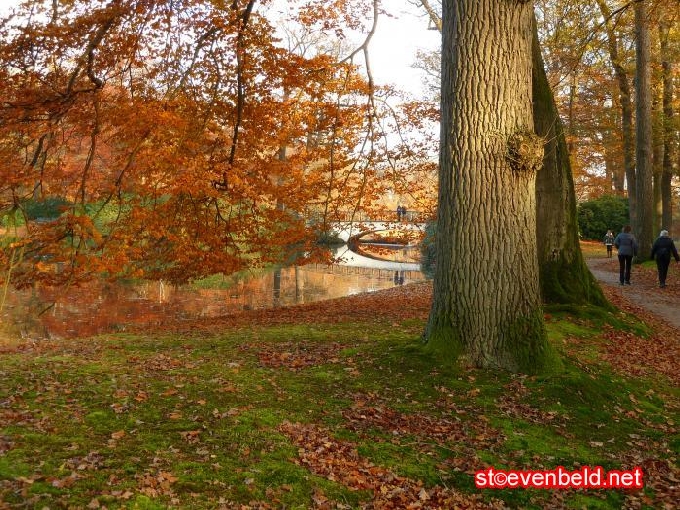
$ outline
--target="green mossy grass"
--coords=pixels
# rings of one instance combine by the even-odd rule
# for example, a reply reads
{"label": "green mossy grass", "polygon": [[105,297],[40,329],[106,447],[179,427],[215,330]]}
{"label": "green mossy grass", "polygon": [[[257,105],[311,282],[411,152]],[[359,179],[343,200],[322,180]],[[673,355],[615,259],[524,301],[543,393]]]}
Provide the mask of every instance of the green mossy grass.
{"label": "green mossy grass", "polygon": [[[547,308],[546,326],[549,345],[563,360],[556,369],[533,377],[466,367],[463,361],[443,360],[437,352],[421,344],[419,334],[426,325],[418,321],[256,327],[227,330],[216,336],[168,334],[149,336],[122,334],[75,341],[54,342],[48,347],[2,354],[0,373],[0,469],[0,504],[30,508],[82,508],[99,505],[109,508],[211,508],[268,502],[276,508],[311,508],[319,496],[354,509],[370,503],[374,493],[321,475],[298,458],[307,438],[295,438],[282,432],[282,423],[313,424],[325,438],[329,452],[338,444],[351,443],[360,462],[421,483],[426,487],[450,487],[469,495],[479,494],[469,470],[481,466],[536,469],[601,465],[608,469],[619,469],[639,442],[646,457],[664,459],[678,454],[679,435],[665,433],[662,425],[677,417],[678,389],[661,377],[643,378],[621,375],[600,359],[603,326],[646,335],[650,330],[630,316],[586,306],[556,306]],[[601,491],[564,491],[562,503],[568,508],[621,508],[627,495],[622,490]],[[509,507],[544,508],[551,505],[552,490],[481,490],[484,499],[502,499]],[[453,427],[450,435],[438,433],[445,426]],[[653,503],[654,490],[645,490]]]}

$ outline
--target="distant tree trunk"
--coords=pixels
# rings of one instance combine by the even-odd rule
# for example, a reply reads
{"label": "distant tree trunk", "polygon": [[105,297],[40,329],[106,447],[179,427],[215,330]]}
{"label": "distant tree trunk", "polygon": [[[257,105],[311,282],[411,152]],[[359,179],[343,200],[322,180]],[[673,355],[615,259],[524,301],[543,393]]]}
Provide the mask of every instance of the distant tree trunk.
{"label": "distant tree trunk", "polygon": [[629,80],[619,53],[619,44],[617,35],[610,22],[611,18],[611,12],[605,0],[596,0],[606,22],[606,27],[608,47],[611,62],[618,84],[619,97],[617,102],[621,109],[621,122],[623,142],[624,164],[629,203],[629,213],[631,220],[631,224],[634,224],[637,213],[636,196],[635,145],[635,137],[633,119],[633,110]]}
{"label": "distant tree trunk", "polygon": [[568,133],[567,148],[570,155],[572,158],[575,149],[574,142],[576,136],[575,129],[575,121],[574,110],[578,88],[578,76],[575,69],[572,75],[572,82],[570,85],[568,109],[568,122],[567,129]]}
{"label": "distant tree trunk", "polygon": [[304,304],[304,290],[305,286],[304,275],[299,266],[295,265],[295,293],[296,297],[295,304]]}
{"label": "distant tree trunk", "polygon": [[652,227],[653,223],[653,189],[652,176],[653,172],[652,157],[652,129],[650,59],[650,37],[648,27],[646,2],[640,1],[634,3],[636,34],[636,139],[636,205],[637,209],[635,225],[639,248],[638,255],[638,260],[646,260],[650,252],[653,239]]}
{"label": "distant tree trunk", "polygon": [[443,2],[442,101],[440,171],[434,299],[425,335],[430,347],[444,356],[455,357],[464,351],[475,366],[530,372],[542,369],[550,358],[540,301],[536,244],[535,172],[542,164],[542,140],[533,134],[531,87],[532,2],[499,2],[495,0],[447,0]]}
{"label": "distant tree trunk", "polygon": [[585,264],[579,243],[575,193],[568,150],[562,124],[546,74],[538,37],[537,26],[534,21],[533,40],[533,113],[536,134],[546,139],[542,170],[538,172],[536,183],[537,211],[537,242],[541,289],[543,303],[589,303],[605,305],[606,301],[599,286]]}
{"label": "distant tree trunk", "polygon": [[660,94],[655,93],[652,104],[652,149],[653,187],[652,209],[653,213],[652,232],[657,234],[660,230],[662,225],[662,212],[663,208],[662,197],[662,181],[664,152],[663,125],[663,115]]}
{"label": "distant tree trunk", "polygon": [[655,83],[650,85],[652,104],[651,109],[652,141],[652,232],[654,236],[661,230],[662,222],[662,182],[664,147],[663,112],[663,95],[661,74],[652,72],[652,69],[660,69],[659,42],[660,31],[651,30],[652,25],[648,19],[650,43],[650,71],[651,81]]}
{"label": "distant tree trunk", "polygon": [[676,154],[676,132],[674,126],[674,116],[673,97],[674,93],[673,66],[668,46],[668,40],[670,25],[663,19],[659,26],[663,93],[662,99],[663,121],[663,140],[664,146],[661,183],[662,217],[661,223],[663,228],[670,231],[673,227],[672,192],[671,183],[673,175],[678,173]]}
{"label": "distant tree trunk", "polygon": [[277,267],[274,272],[273,277],[273,302],[272,304],[274,308],[278,308],[280,306],[281,290],[281,268]]}
{"label": "distant tree trunk", "polygon": [[625,196],[625,167],[621,165],[622,160],[619,156],[618,144],[620,140],[619,135],[620,131],[618,129],[606,128],[603,134],[604,138],[603,142],[605,152],[604,156],[607,175],[607,180],[611,187],[608,191],[613,191],[617,196]]}

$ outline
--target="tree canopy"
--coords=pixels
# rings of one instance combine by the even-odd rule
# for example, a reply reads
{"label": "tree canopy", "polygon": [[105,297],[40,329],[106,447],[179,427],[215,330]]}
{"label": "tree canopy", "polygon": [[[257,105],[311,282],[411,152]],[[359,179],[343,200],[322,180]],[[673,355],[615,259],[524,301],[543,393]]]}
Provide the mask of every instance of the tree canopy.
{"label": "tree canopy", "polygon": [[[159,277],[179,281],[214,272],[228,272],[285,259],[293,251],[309,260],[323,255],[314,244],[316,231],[327,229],[327,222],[377,207],[386,193],[408,193],[421,210],[432,206],[423,189],[435,165],[426,157],[431,143],[425,137],[410,138],[405,124],[417,130],[425,118],[436,118],[436,110],[414,102],[404,102],[398,110],[385,100],[396,92],[376,85],[355,60],[357,52],[338,46],[349,29],[368,37],[378,11],[366,11],[364,2],[289,2],[287,20],[269,9],[269,0],[220,2],[127,0],[120,2],[24,2],[0,22],[0,94],[3,99],[0,117],[0,214],[9,236],[3,244],[2,262],[19,286],[36,280],[69,281],[97,273]],[[34,219],[26,211],[45,200],[61,201],[60,214]],[[278,28],[285,21],[296,34],[285,39]],[[58,275],[51,269],[54,262],[64,263]]]}

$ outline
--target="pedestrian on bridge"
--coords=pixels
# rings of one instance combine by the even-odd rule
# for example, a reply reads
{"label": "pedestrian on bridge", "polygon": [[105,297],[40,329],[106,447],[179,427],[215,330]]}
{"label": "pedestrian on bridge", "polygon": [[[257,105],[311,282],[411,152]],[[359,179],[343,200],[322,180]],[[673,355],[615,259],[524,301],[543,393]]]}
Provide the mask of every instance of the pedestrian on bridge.
{"label": "pedestrian on bridge", "polygon": [[402,217],[402,206],[399,204],[397,207],[396,211],[397,217],[397,221],[401,221]]}

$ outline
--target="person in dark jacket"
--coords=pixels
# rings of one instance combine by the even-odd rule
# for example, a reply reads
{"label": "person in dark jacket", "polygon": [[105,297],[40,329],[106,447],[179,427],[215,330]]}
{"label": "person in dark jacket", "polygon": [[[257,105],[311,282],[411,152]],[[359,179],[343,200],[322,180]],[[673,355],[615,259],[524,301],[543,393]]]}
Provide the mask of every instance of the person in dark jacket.
{"label": "person in dark jacket", "polygon": [[637,255],[637,242],[635,238],[631,233],[631,226],[629,225],[624,227],[622,232],[618,234],[614,241],[614,245],[618,251],[618,257],[620,268],[620,285],[630,285],[630,278],[632,261],[633,257]]}
{"label": "person in dark jacket", "polygon": [[680,257],[672,239],[669,235],[667,230],[662,230],[653,244],[650,258],[655,259],[658,272],[659,287],[662,288],[666,287],[666,280],[671,257],[671,254],[675,259],[676,263],[680,261]]}

